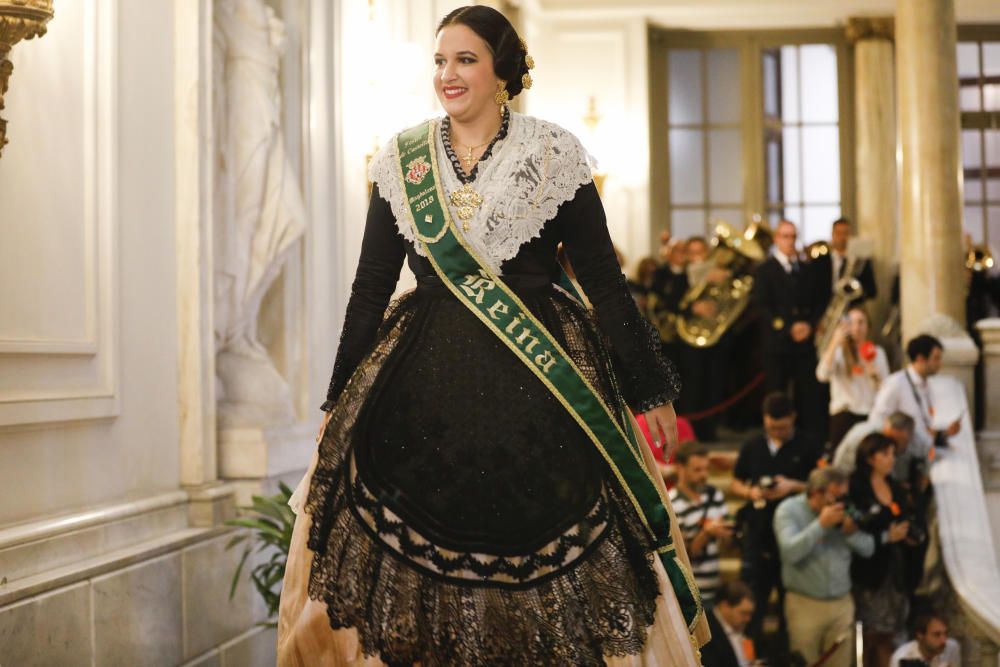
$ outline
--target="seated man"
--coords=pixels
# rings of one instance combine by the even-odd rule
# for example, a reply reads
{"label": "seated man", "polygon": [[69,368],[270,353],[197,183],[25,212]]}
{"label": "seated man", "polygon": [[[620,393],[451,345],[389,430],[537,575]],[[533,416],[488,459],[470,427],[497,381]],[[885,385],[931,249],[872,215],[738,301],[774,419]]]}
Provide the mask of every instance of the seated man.
{"label": "seated man", "polygon": [[719,561],[720,541],[724,544],[731,538],[732,530],[726,520],[727,510],[722,492],[707,483],[709,466],[707,449],[695,442],[686,442],[678,448],[676,456],[678,483],[669,494],[691,563],[693,574],[706,607],[714,604],[716,591],[720,583],[720,565]]}
{"label": "seated man", "polygon": [[916,617],[915,626],[915,639],[900,646],[893,654],[890,661],[890,667],[915,667],[919,666],[936,667],[959,667],[962,663],[959,643],[948,637],[948,626],[944,618],[935,612]]}
{"label": "seated man", "polygon": [[701,650],[702,664],[708,667],[749,667],[754,659],[754,645],[743,633],[754,611],[754,601],[749,587],[740,581],[722,583],[719,588],[715,607],[707,611],[706,615],[711,633],[711,640]]}
{"label": "seated man", "polygon": [[810,665],[832,650],[824,663],[824,667],[850,667],[853,653],[854,604],[851,594],[850,564],[854,552],[866,558],[874,554],[875,544],[873,536],[859,530],[857,525],[845,512],[844,500],[848,490],[848,477],[834,466],[814,470],[810,475],[805,492],[785,500],[777,508],[774,518],[774,528],[780,553],[782,579],[785,589],[785,613],[791,651],[800,653]]}

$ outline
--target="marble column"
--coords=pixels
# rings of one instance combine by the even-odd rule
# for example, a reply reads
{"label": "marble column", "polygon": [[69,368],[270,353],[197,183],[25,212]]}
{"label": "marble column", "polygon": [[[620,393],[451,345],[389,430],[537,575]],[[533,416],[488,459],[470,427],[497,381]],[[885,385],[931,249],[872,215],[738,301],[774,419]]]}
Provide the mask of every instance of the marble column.
{"label": "marble column", "polygon": [[898,209],[897,186],[895,84],[893,34],[893,21],[891,17],[865,17],[848,19],[847,37],[854,45],[855,60],[856,198],[856,231],[859,236],[871,240],[873,247],[872,261],[879,293],[869,304],[874,333],[880,332],[889,311],[892,280],[898,270]]}
{"label": "marble column", "polygon": [[943,314],[965,327],[961,195],[959,186],[961,174],[955,16],[954,0],[897,0],[896,29],[896,65],[902,157],[901,192],[901,301],[903,340],[907,340],[919,332],[929,317]]}
{"label": "marble column", "polygon": [[235,513],[235,488],[219,480],[217,455],[215,378],[212,297],[212,176],[213,156],[211,90],[212,33],[210,20],[205,20],[211,0],[177,0],[174,5],[175,44],[185,46],[174,50],[176,176],[175,180],[177,261],[178,379],[180,483],[189,495],[188,515],[192,526],[215,526]]}
{"label": "marble column", "polygon": [[984,362],[984,372],[983,377],[985,398],[983,428],[979,433],[977,439],[981,469],[983,470],[984,484],[988,492],[1000,493],[1000,318],[987,318],[976,323],[982,342]]}

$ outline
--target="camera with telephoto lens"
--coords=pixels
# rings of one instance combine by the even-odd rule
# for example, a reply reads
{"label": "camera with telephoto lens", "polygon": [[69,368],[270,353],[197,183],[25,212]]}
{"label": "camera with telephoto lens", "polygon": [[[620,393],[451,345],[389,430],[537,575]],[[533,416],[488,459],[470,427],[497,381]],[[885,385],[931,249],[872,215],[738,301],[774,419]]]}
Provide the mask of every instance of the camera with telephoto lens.
{"label": "camera with telephoto lens", "polygon": [[925,528],[919,520],[916,514],[910,513],[904,518],[908,523],[907,539],[917,543],[923,543],[927,538],[927,533]]}
{"label": "camera with telephoto lens", "polygon": [[918,484],[922,479],[927,476],[927,465],[926,460],[922,457],[913,457],[910,461],[908,473],[908,483],[914,486]]}

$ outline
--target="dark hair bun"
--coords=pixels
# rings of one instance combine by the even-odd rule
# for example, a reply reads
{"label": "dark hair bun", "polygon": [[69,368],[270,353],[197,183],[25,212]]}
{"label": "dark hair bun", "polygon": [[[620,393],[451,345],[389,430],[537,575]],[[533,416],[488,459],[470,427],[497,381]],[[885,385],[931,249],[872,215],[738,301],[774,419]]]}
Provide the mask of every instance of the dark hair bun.
{"label": "dark hair bun", "polygon": [[512,99],[523,90],[522,78],[529,70],[526,60],[527,53],[514,27],[502,13],[488,6],[478,5],[461,7],[452,11],[443,18],[437,28],[438,32],[448,26],[458,24],[464,25],[474,31],[489,47],[494,60],[494,72],[499,79],[507,82],[506,89]]}

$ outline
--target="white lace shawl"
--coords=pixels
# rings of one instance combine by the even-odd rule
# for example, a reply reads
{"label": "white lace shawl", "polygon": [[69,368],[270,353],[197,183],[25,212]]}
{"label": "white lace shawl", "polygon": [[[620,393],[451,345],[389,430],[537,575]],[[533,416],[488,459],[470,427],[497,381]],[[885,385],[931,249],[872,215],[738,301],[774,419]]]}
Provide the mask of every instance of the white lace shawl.
{"label": "white lace shawl", "polygon": [[[501,263],[514,257],[522,245],[540,235],[545,223],[554,218],[560,205],[573,198],[578,188],[592,180],[592,159],[575,136],[557,125],[533,117],[511,112],[508,136],[494,147],[491,157],[480,165],[478,174],[472,186],[485,200],[469,223],[469,232],[463,232],[458,220],[456,207],[450,205],[450,212],[460,233],[489,267],[499,275]],[[369,168],[369,179],[378,186],[380,195],[389,202],[400,234],[414,245],[417,253],[426,257],[424,246],[415,242],[410,213],[399,178],[396,138],[392,138],[373,158]],[[436,135],[437,170],[446,197],[462,186],[444,149],[439,123]]]}

